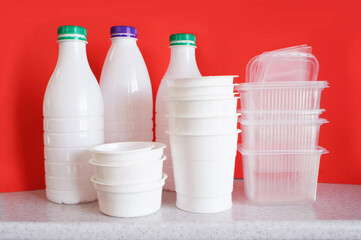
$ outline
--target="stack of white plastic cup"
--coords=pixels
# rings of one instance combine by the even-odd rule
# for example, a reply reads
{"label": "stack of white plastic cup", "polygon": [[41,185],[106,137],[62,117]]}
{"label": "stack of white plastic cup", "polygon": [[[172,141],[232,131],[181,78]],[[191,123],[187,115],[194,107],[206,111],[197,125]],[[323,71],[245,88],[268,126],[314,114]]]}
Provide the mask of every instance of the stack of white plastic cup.
{"label": "stack of white plastic cup", "polygon": [[318,67],[318,61],[311,53],[311,47],[303,45],[264,53],[252,59],[247,66],[246,82],[237,86],[241,99],[241,116],[240,121],[242,132],[242,142],[239,146],[239,150],[242,154],[244,179],[247,198],[254,202],[265,204],[298,204],[311,203],[315,200],[320,156],[328,151],[318,146],[320,126],[328,121],[318,118],[323,111],[320,107],[321,92],[328,86],[326,81],[317,81]]}
{"label": "stack of white plastic cup", "polygon": [[237,150],[237,142],[239,131],[237,127],[237,104],[239,97],[235,97],[233,80],[235,76],[218,76],[216,77],[182,78],[167,80],[168,95],[166,99],[168,106],[169,133],[177,198],[176,206],[182,210],[199,213],[208,213],[224,211],[232,207],[232,198],[235,158]]}
{"label": "stack of white plastic cup", "polygon": [[98,194],[98,199],[100,211],[107,215],[118,217],[134,217],[147,215],[155,212],[159,210],[161,206],[162,189],[164,185],[167,175],[163,173],[163,163],[166,158],[163,152],[166,145],[162,143],[152,142],[121,142],[115,143],[105,144],[93,147],[89,150],[93,155],[89,162],[94,166],[95,174],[91,179]]}

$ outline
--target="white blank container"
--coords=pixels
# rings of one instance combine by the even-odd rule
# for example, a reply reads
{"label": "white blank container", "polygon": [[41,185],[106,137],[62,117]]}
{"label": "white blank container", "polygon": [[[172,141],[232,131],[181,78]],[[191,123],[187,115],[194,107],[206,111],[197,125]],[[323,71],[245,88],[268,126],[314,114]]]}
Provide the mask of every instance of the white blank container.
{"label": "white blank container", "polygon": [[315,121],[278,122],[266,121],[262,122],[250,121],[240,121],[242,132],[242,148],[246,150],[256,151],[261,150],[299,150],[316,149],[318,145],[320,126],[324,123],[328,122],[324,119],[320,119]]}
{"label": "white blank container", "polygon": [[236,86],[239,84],[227,84],[229,85],[208,86],[185,87],[168,87],[168,97],[180,97],[203,96],[207,96],[214,95],[212,96],[219,95],[228,95],[233,96],[234,88],[234,86]]}
{"label": "white blank container", "polygon": [[320,148],[315,150],[295,151],[278,151],[256,152],[250,152],[243,150],[239,147],[239,151],[242,153],[243,167],[243,172],[245,191],[247,198],[252,201],[261,204],[278,204],[282,205],[289,204],[309,204],[314,202],[316,198],[317,181],[319,168],[320,158],[322,154],[327,153],[326,149]]}
{"label": "white blank container", "polygon": [[82,132],[97,131],[100,129],[104,129],[104,118],[99,116],[91,116],[93,117],[89,117],[67,118],[44,118],[43,121],[43,125],[44,131],[49,132],[61,133],[70,132]]}
{"label": "white blank container", "polygon": [[151,141],[153,138],[153,132],[152,130],[142,131],[133,131],[129,130],[128,132],[117,132],[109,131],[105,136],[105,142],[110,143],[119,142],[138,141]]}
{"label": "white blank container", "polygon": [[320,105],[321,91],[328,86],[326,81],[309,81],[307,82],[295,82],[273,83],[243,83],[236,87],[240,94],[241,100],[241,109],[244,111],[248,110],[259,111],[267,111],[274,110],[272,111],[287,110],[313,110],[318,109]]}
{"label": "white blank container", "polygon": [[167,86],[170,87],[199,87],[201,86],[206,87],[211,86],[228,85],[232,85],[233,83],[234,78],[238,77],[238,75],[231,75],[227,76],[205,76],[201,77],[183,78],[176,78],[172,79],[168,78],[167,81]]}
{"label": "white blank container", "polygon": [[191,159],[179,159],[173,156],[173,164],[175,183],[175,187],[177,194],[177,200],[176,204],[178,208],[186,211],[200,213],[211,213],[224,211],[232,207],[232,197],[234,174],[235,156],[226,156],[220,159],[208,159],[208,161],[195,161]]}
{"label": "white blank container", "polygon": [[61,177],[80,177],[89,176],[93,175],[93,167],[89,164],[87,159],[84,159],[87,161],[71,162],[72,163],[66,162],[50,162],[46,160],[45,161],[45,172],[48,176]]}
{"label": "white blank container", "polygon": [[162,188],[168,175],[164,174],[161,180],[156,181],[145,184],[126,186],[121,186],[108,184],[104,184],[97,181],[92,177],[93,182],[98,194],[98,199],[100,211],[107,215],[111,216],[120,217],[134,217],[143,216],[154,213],[160,209],[161,205],[162,192]]}
{"label": "white blank container", "polygon": [[171,146],[172,146],[171,151],[172,157],[182,161],[182,160],[203,161],[209,161],[213,159],[222,159],[228,156],[235,157],[237,152],[237,143],[239,130],[228,133],[218,134],[202,134],[204,135],[193,134],[169,133]]}
{"label": "white blank container", "polygon": [[46,175],[45,174],[47,188],[60,191],[62,190],[65,191],[78,191],[76,190],[83,191],[89,191],[93,190],[92,184],[89,178],[90,177],[70,177],[66,176],[62,177],[57,177]]}
{"label": "white blank container", "polygon": [[126,185],[143,184],[149,182],[155,181],[161,179],[162,175],[163,163],[166,159],[166,156],[164,156],[160,159],[155,161],[145,161],[127,162],[123,162],[116,164],[103,164],[94,162],[91,158],[90,164],[94,166],[95,176],[95,180],[105,184]]}
{"label": "white blank container", "polygon": [[226,132],[231,132],[237,130],[237,122],[239,114],[234,114],[229,116],[207,117],[190,117],[170,116],[166,116],[169,121],[169,131],[175,133],[200,133],[219,132],[217,133]]}
{"label": "white blank container", "polygon": [[87,190],[88,189],[82,190],[84,189],[73,191],[56,190],[48,188],[46,189],[46,193],[47,199],[51,201],[56,203],[75,204],[79,203],[79,198],[84,199],[83,201],[85,202],[89,202],[94,201],[97,199],[97,193],[93,187],[91,188],[93,189]]}
{"label": "white blank container", "polygon": [[241,117],[242,120],[251,121],[307,121],[314,121],[319,119],[319,115],[323,113],[326,110],[322,109],[318,109],[314,110],[299,110],[291,111],[293,110],[279,111],[240,111]]}
{"label": "white blank container", "polygon": [[70,148],[92,146],[104,143],[104,133],[103,129],[98,131],[77,132],[75,133],[60,133],[48,132],[44,132],[44,145],[46,146],[60,148],[65,148],[72,147]]}
{"label": "white blank container", "polygon": [[73,148],[67,148],[67,151],[64,151],[63,148],[56,148],[44,146],[44,154],[45,160],[48,162],[61,163],[74,163],[88,161],[91,157],[91,153],[87,151],[89,147],[85,147],[77,148],[79,147]]}
{"label": "white blank container", "polygon": [[227,116],[235,114],[237,110],[237,104],[239,97],[219,96],[220,97],[210,96],[205,97],[191,98],[169,98],[166,100],[168,104],[168,111],[169,115],[174,116],[220,116],[225,115]]}
{"label": "white blank container", "polygon": [[[93,161],[99,163],[107,164],[123,162],[136,161],[153,161],[161,159],[162,155],[163,155],[163,151],[166,147],[166,145],[162,143],[156,142],[129,142],[125,143],[113,143],[105,144],[93,147],[88,150],[93,154]],[[155,146],[152,148],[127,151],[124,150],[124,144],[131,144],[138,145],[143,143],[152,144]]]}

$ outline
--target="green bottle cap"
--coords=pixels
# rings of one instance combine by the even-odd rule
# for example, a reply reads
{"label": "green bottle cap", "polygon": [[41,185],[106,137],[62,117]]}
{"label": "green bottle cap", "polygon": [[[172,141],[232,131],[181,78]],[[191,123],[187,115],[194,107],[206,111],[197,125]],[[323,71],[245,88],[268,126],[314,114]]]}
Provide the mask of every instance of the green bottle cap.
{"label": "green bottle cap", "polygon": [[80,26],[64,25],[65,26],[60,26],[57,31],[58,33],[58,40],[76,40],[87,41],[86,36],[87,38],[87,32],[85,28]]}
{"label": "green bottle cap", "polygon": [[176,34],[172,34],[170,37],[170,46],[183,45],[187,45],[196,46],[196,39],[195,35],[186,33],[180,33]]}

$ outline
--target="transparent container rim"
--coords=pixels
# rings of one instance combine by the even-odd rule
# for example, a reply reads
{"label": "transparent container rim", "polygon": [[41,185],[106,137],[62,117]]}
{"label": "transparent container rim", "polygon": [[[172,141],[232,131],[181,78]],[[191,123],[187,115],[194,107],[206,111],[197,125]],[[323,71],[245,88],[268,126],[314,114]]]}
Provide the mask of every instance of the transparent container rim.
{"label": "transparent container rim", "polygon": [[262,121],[244,120],[240,119],[238,122],[243,125],[275,125],[279,124],[286,125],[300,124],[309,125],[320,125],[330,122],[325,119],[309,120],[290,120],[285,121],[279,120],[266,121]]}
{"label": "transparent container rim", "polygon": [[320,114],[326,111],[325,109],[313,109],[309,110],[241,110],[237,112],[242,115],[243,114],[280,114],[278,113],[284,114],[282,113],[289,114],[287,113],[292,114],[316,114],[316,113]]}
{"label": "transparent container rim", "polygon": [[290,155],[311,154],[318,154],[320,155],[329,153],[329,151],[319,146],[315,149],[305,150],[266,150],[268,151],[262,150],[253,151],[251,150],[246,150],[242,148],[242,144],[238,144],[237,149],[242,155],[248,156],[252,156],[275,155]]}
{"label": "transparent container rim", "polygon": [[251,83],[242,83],[235,87],[237,91],[255,90],[262,89],[260,90],[266,89],[297,88],[310,88],[323,89],[329,87],[327,81],[300,81],[298,82],[273,82],[261,83],[257,82]]}

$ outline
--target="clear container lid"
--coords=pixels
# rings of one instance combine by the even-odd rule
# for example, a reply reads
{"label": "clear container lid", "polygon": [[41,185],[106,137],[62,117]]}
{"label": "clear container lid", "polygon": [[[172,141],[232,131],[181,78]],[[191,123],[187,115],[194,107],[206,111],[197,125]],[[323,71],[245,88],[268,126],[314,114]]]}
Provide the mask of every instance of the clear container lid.
{"label": "clear container lid", "polygon": [[302,81],[313,81],[317,80],[319,65],[315,56],[311,54],[312,50],[311,47],[306,45],[300,45],[293,47],[280,49],[268,52],[266,52],[251,59],[246,68],[246,82],[279,82]]}

